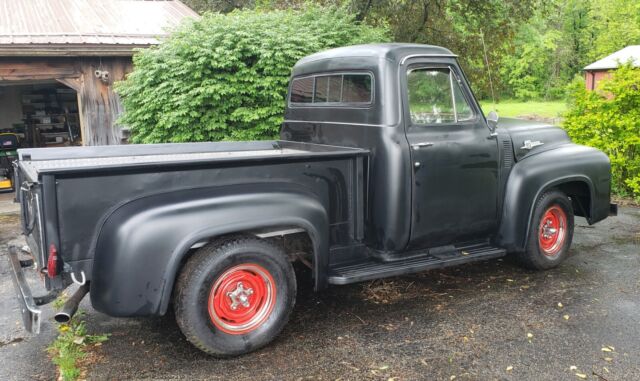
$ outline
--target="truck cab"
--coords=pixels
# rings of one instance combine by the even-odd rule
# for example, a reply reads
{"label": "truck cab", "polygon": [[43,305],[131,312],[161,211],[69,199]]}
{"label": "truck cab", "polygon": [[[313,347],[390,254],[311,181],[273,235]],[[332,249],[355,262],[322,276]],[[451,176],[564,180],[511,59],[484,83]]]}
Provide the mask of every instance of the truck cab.
{"label": "truck cab", "polygon": [[22,204],[23,229],[33,261],[19,260],[16,247],[10,250],[13,275],[27,329],[39,330],[39,305],[52,299],[48,295],[33,298],[22,269],[33,266],[44,275],[46,288],[54,294],[75,282],[82,285],[55,318],[67,322],[87,292],[94,308],[112,316],[163,315],[172,307],[183,334],[199,349],[216,356],[241,355],[266,345],[280,333],[295,303],[297,280],[291,262],[300,262],[310,267],[315,289],[399,275],[513,255],[527,268],[542,270],[560,265],[569,255],[575,216],[583,216],[591,225],[617,212],[610,200],[611,169],[608,157],[596,149],[573,144],[563,129],[542,123],[498,119],[494,113],[485,117],[453,53],[443,47],[409,44],[379,44],[344,47],[314,54],[300,60],[293,68],[279,141],[231,142],[32,149],[18,150],[17,198]]}
{"label": "truck cab", "polygon": [[[419,45],[398,45],[389,44],[336,49],[307,57],[294,67],[281,138],[327,144],[362,147],[371,150],[367,171],[367,209],[366,244],[382,257],[409,250],[487,238],[495,234],[499,219],[500,182],[507,175],[500,172],[500,141],[510,141],[507,135],[500,136],[490,129],[456,61],[456,56],[444,48]],[[341,82],[343,93],[354,88],[349,81],[361,84],[358,102],[343,101],[333,102],[332,95],[337,95]]]}
{"label": "truck cab", "polygon": [[[335,49],[305,57],[294,66],[281,138],[290,140],[364,148],[370,151],[366,171],[366,221],[364,242],[369,254],[385,262],[416,255],[416,251],[428,249],[446,250],[459,245],[482,245],[514,251],[524,250],[534,201],[544,190],[555,182],[571,196],[576,211],[594,223],[606,217],[609,210],[609,166],[607,157],[595,150],[572,144],[565,131],[553,126],[509,119],[496,126],[486,119],[453,53],[442,47],[405,44],[379,44]],[[525,159],[557,148],[562,148],[556,153],[572,164],[563,165],[552,159],[534,164],[536,174],[522,180],[520,172],[529,166]]]}

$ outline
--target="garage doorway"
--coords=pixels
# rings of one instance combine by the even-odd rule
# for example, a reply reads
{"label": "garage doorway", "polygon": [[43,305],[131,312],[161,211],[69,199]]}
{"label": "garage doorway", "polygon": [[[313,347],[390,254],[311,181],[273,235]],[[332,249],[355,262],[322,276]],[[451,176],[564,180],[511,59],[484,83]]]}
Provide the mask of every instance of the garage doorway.
{"label": "garage doorway", "polygon": [[49,147],[58,147],[82,145],[80,118],[77,92],[71,88],[54,80],[26,80],[22,81],[0,81],[0,134],[14,134],[18,136],[20,148]]}

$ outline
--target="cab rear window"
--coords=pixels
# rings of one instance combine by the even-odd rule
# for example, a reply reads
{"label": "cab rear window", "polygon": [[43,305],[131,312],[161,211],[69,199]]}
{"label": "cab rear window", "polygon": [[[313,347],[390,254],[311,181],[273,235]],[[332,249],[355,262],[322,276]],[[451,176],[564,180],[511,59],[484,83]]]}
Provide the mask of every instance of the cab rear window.
{"label": "cab rear window", "polygon": [[327,74],[310,76],[295,78],[292,80],[290,93],[290,102],[292,105],[311,106],[330,106],[369,105],[373,102],[372,75],[368,73],[344,73],[342,74]]}

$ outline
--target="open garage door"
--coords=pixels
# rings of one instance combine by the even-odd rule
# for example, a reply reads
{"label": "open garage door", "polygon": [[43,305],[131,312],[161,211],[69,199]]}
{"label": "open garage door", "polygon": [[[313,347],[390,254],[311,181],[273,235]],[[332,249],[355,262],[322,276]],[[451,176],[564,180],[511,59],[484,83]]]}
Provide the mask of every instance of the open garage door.
{"label": "open garage door", "polygon": [[[60,144],[105,145],[122,144],[125,139],[121,128],[117,123],[118,116],[122,113],[122,106],[119,98],[113,89],[114,82],[124,79],[126,73],[131,71],[131,61],[129,57],[71,57],[67,58],[49,57],[24,57],[6,58],[0,57],[0,87],[10,88],[24,85],[37,87],[30,90],[33,94],[33,101],[45,101],[45,114],[49,113],[46,108],[53,109],[52,114],[66,114],[64,121],[68,123],[73,137],[69,140],[60,141],[61,136],[48,136],[43,141],[48,144]],[[34,116],[42,117],[42,110],[34,108]],[[45,118],[45,123],[64,123],[55,118],[50,122]],[[38,146],[37,140],[33,140],[26,136],[31,145]],[[17,103],[15,113],[22,112],[22,105]],[[26,133],[31,122],[25,123]],[[56,97],[58,99],[57,106],[52,105]],[[72,107],[74,98],[77,106]],[[77,124],[79,131],[74,130]],[[35,111],[40,111],[36,116]],[[76,124],[76,114],[78,119]]]}
{"label": "open garage door", "polygon": [[27,80],[25,81],[0,81],[0,133],[11,134],[18,136],[20,147],[44,147],[82,145],[78,99],[76,91],[54,80]]}

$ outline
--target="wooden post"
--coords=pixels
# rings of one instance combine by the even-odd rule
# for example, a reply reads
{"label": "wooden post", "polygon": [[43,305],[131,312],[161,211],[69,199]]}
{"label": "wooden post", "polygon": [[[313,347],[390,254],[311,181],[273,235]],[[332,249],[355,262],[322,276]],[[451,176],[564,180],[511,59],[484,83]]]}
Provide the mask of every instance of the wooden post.
{"label": "wooden post", "polygon": [[76,96],[78,104],[78,111],[79,115],[78,116],[80,128],[80,134],[82,145],[85,145],[85,139],[84,141],[85,131],[84,133],[85,127],[82,108],[80,107],[81,101],[80,96],[78,92],[76,92]]}
{"label": "wooden post", "polygon": [[[119,98],[112,88],[113,82],[124,78],[123,60],[115,58],[106,60],[84,59],[80,62],[81,76],[81,83],[78,93],[81,119],[84,126],[83,145],[112,145],[121,143],[122,133],[116,121],[122,110]],[[96,76],[96,71],[108,72],[108,79],[103,79]]]}

